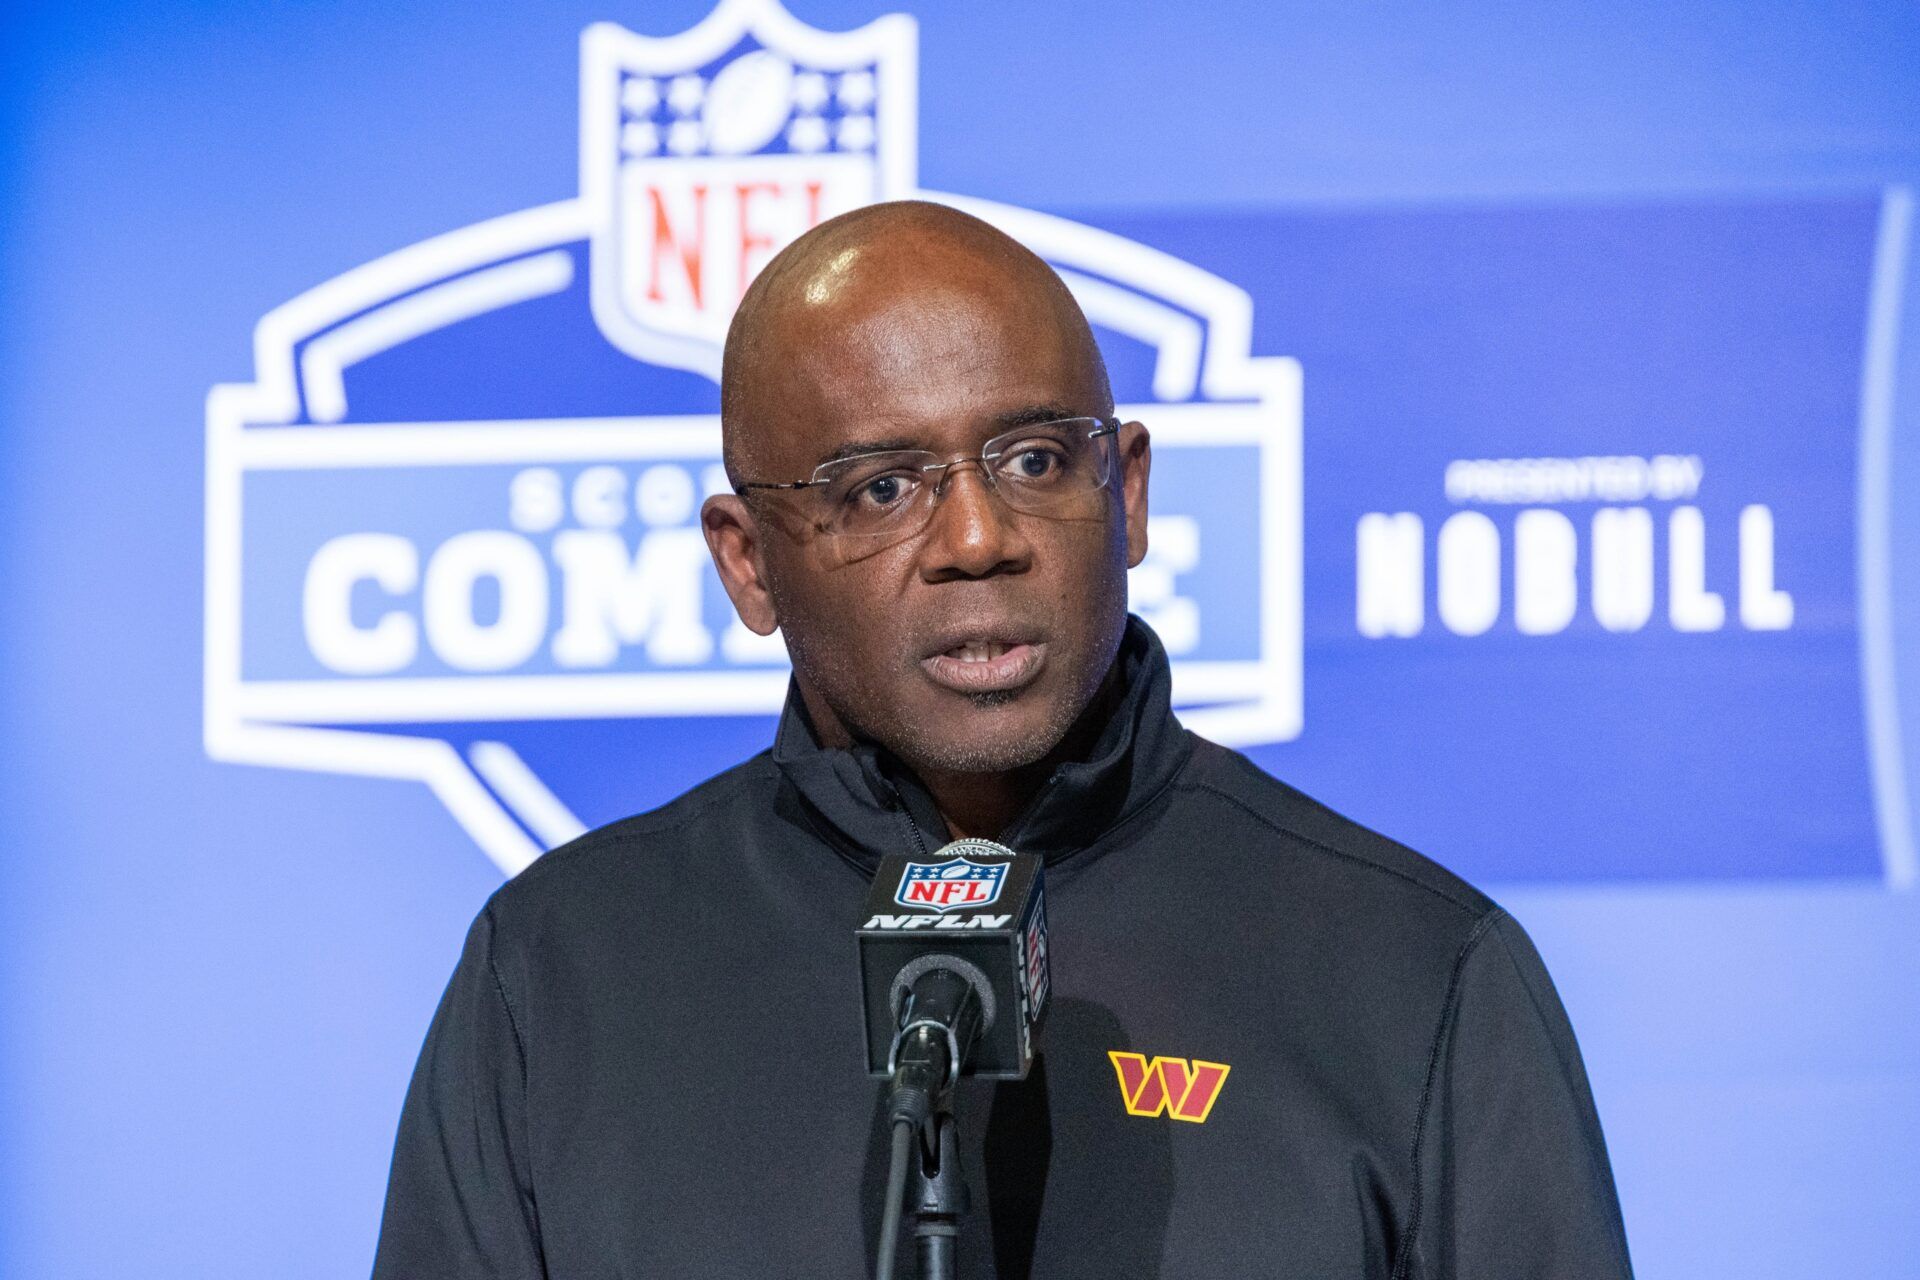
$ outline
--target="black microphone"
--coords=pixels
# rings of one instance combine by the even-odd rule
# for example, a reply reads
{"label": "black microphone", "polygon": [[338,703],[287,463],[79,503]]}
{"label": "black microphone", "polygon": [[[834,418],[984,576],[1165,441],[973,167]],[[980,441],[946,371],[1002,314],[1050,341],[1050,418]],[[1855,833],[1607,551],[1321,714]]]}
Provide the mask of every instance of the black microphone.
{"label": "black microphone", "polygon": [[962,1075],[1021,1080],[1029,1070],[1049,988],[1042,862],[985,839],[955,840],[932,855],[883,858],[870,891],[863,925],[856,932],[864,994],[868,1070],[872,1076],[892,1079],[896,1119],[919,1121]]}
{"label": "black microphone", "polygon": [[874,1272],[876,1280],[891,1280],[909,1173],[914,1173],[913,1204],[921,1276],[943,1280],[955,1274],[954,1249],[970,1196],[960,1169],[958,1131],[951,1111],[952,1089],[962,1075],[1021,1080],[1029,1070],[1050,984],[1041,860],[982,839],[961,839],[930,855],[883,858],[870,890],[864,922],[856,932],[862,978],[869,1074],[890,1079],[886,1105],[892,1137],[886,1197]]}

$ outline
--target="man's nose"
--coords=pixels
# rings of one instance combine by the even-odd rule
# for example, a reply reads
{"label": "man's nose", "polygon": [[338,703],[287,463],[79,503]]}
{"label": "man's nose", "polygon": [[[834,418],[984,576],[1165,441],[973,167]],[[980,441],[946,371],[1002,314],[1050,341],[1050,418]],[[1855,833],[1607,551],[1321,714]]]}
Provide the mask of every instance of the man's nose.
{"label": "man's nose", "polygon": [[978,461],[955,464],[946,475],[923,547],[922,576],[930,581],[1024,571],[1030,565],[1031,545],[1012,511],[998,495]]}

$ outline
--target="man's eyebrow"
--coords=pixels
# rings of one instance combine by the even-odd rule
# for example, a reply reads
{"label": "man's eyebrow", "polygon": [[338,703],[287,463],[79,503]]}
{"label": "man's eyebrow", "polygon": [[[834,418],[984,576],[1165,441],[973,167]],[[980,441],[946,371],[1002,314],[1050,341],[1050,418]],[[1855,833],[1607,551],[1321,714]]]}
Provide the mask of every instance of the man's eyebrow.
{"label": "man's eyebrow", "polygon": [[925,447],[918,442],[900,437],[881,439],[847,441],[817,459],[816,466],[824,465],[847,458],[871,453],[904,450],[918,450]]}
{"label": "man's eyebrow", "polygon": [[1002,431],[1054,421],[1086,416],[1071,408],[1056,404],[1034,404],[995,415],[993,421]]}
{"label": "man's eyebrow", "polygon": [[[1025,426],[1083,416],[1072,409],[1058,404],[1032,404],[996,414],[990,420],[995,435]],[[907,450],[928,451],[924,441],[902,437],[845,441],[816,460],[816,467],[852,457],[871,453]]]}

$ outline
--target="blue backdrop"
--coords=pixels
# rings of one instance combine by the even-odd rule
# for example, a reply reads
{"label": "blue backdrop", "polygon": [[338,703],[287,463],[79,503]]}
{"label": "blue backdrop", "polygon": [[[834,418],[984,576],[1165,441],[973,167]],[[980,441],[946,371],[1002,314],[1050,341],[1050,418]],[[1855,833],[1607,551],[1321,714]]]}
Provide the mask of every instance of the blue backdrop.
{"label": "blue backdrop", "polygon": [[[0,53],[0,582],[8,874],[0,909],[0,1275],[330,1276],[367,1269],[400,1094],[468,920],[504,874],[568,831],[646,807],[766,743],[780,658],[732,633],[689,523],[715,456],[709,336],[750,257],[835,203],[924,189],[1000,220],[1063,270],[1095,321],[1123,401],[1156,430],[1155,558],[1132,586],[1177,657],[1187,718],[1289,780],[1479,881],[1528,924],[1560,985],[1587,1053],[1641,1276],[1908,1275],[1920,1168],[1920,924],[1910,795],[1920,777],[1920,308],[1907,187],[1920,179],[1920,20],[1908,6],[1343,6],[919,3],[860,43],[813,42],[773,18],[677,43],[638,41],[701,23],[713,5],[121,5],[11,13]],[[893,10],[821,0],[794,17],[845,32]]]}

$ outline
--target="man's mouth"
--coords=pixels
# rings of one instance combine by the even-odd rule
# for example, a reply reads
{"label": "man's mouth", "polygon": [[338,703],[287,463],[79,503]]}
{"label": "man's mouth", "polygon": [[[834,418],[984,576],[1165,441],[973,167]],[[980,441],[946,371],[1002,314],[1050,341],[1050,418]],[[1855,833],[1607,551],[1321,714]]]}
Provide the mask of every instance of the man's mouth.
{"label": "man's mouth", "polygon": [[1031,682],[1044,664],[1047,645],[1043,642],[1024,642],[986,637],[965,639],[921,660],[921,667],[935,683],[956,692],[967,694],[1003,692],[1019,688]]}

